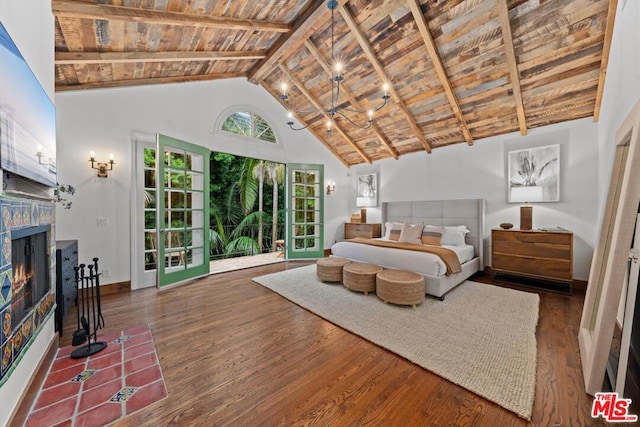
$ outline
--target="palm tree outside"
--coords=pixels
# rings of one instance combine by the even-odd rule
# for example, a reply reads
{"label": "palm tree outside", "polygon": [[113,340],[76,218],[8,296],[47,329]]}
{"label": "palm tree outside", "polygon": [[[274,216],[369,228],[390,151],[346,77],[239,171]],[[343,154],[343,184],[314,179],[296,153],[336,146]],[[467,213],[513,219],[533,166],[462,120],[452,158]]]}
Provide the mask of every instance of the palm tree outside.
{"label": "palm tree outside", "polygon": [[[266,248],[275,251],[275,240],[284,238],[284,212],[277,207],[284,205],[283,185],[284,165],[272,162],[235,156],[224,153],[212,153],[211,160],[210,202],[211,224],[210,240],[211,244],[211,260],[216,259],[258,254]],[[263,233],[266,227],[271,227],[271,233]]]}

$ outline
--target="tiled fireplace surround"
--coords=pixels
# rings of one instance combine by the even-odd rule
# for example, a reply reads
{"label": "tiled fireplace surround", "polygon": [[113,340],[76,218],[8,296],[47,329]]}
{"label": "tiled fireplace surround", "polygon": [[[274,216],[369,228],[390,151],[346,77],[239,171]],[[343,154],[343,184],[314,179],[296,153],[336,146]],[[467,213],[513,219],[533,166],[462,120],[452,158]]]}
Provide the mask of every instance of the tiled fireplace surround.
{"label": "tiled fireplace surround", "polygon": [[[0,386],[8,379],[25,354],[47,320],[55,312],[55,207],[52,202],[9,196],[0,193],[0,243],[2,247],[0,254],[0,347],[1,352],[0,369]],[[51,225],[48,235],[50,291],[37,302],[25,318],[17,325],[15,319],[11,319],[11,304],[13,272],[11,263],[12,257],[11,233],[16,230],[43,225]]]}

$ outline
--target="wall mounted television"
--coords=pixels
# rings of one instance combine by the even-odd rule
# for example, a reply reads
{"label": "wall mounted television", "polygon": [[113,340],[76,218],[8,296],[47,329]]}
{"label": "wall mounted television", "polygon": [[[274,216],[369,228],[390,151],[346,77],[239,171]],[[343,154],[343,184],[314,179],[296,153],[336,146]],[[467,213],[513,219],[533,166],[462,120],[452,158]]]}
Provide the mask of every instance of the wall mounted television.
{"label": "wall mounted television", "polygon": [[56,187],[56,145],[55,122],[55,107],[26,62],[2,23],[0,22],[0,165],[3,170],[32,180],[50,187]]}

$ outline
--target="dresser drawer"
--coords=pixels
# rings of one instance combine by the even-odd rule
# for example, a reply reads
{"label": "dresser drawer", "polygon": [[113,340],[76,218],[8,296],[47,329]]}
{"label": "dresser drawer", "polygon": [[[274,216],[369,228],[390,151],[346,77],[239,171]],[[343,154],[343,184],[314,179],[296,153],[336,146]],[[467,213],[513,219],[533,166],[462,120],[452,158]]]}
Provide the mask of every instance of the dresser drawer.
{"label": "dresser drawer", "polygon": [[555,258],[567,260],[571,258],[571,246],[570,242],[566,244],[535,242],[526,242],[514,240],[493,240],[493,250],[495,253],[510,254],[515,254],[530,257]]}
{"label": "dresser drawer", "polygon": [[533,258],[518,256],[495,254],[492,260],[492,270],[538,277],[556,280],[568,281],[572,280],[571,260],[564,260],[537,258]]}

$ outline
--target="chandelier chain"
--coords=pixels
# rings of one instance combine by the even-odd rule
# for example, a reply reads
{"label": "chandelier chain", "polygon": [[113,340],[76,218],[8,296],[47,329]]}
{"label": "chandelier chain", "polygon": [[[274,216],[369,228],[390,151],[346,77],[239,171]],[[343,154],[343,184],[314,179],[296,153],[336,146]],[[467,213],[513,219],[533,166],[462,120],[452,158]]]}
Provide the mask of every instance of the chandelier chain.
{"label": "chandelier chain", "polygon": [[[331,74],[331,105],[329,109],[320,108],[310,111],[295,111],[288,104],[288,100],[287,87],[286,83],[282,83],[282,92],[280,97],[284,105],[289,111],[289,119],[286,124],[293,130],[302,130],[307,128],[310,124],[298,128],[294,127],[293,116],[294,112],[298,115],[304,114],[308,114],[321,111],[328,116],[327,127],[327,133],[331,135],[332,123],[337,113],[354,126],[363,129],[368,129],[372,126],[374,121],[373,114],[383,108],[390,97],[388,91],[388,86],[385,82],[383,89],[382,104],[373,110],[367,112],[352,108],[340,107],[340,88],[341,84],[344,79],[342,63],[336,59],[335,50],[335,11],[338,6],[338,0],[328,0],[327,6],[331,11],[331,24],[330,28],[331,40],[331,59],[332,63]],[[359,124],[353,119],[344,114],[343,110],[355,114],[366,114],[368,117],[364,124]]]}

